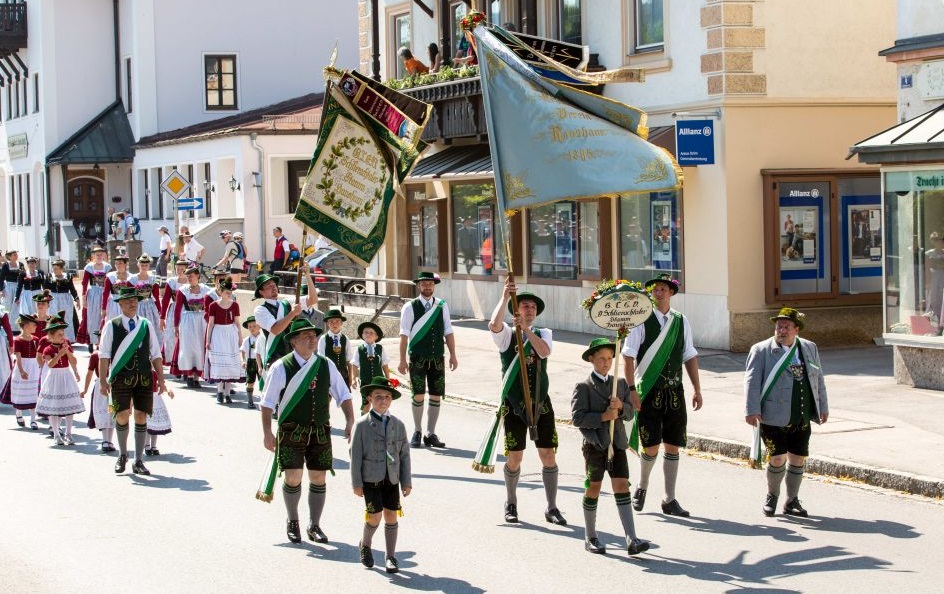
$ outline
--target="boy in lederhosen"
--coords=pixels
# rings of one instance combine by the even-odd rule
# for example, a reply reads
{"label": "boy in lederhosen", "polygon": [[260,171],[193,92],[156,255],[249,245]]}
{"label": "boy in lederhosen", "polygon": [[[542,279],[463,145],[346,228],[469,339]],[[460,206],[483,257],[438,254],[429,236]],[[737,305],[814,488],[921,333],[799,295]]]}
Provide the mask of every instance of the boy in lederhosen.
{"label": "boy in lederhosen", "polygon": [[352,355],[350,351],[351,346],[348,339],[343,333],[343,324],[347,319],[339,309],[330,307],[323,319],[327,329],[319,338],[317,352],[332,362],[343,377],[348,388],[352,386],[353,374]]}
{"label": "boy in lederhosen", "polygon": [[[389,378],[390,374],[389,365],[389,356],[380,343],[383,338],[383,332],[379,326],[371,322],[364,322],[358,326],[358,336],[363,340],[363,344],[357,347],[351,362],[356,371],[355,376],[355,385],[367,385],[375,377],[384,377]],[[365,394],[362,398],[361,414],[365,414],[369,409],[369,403]]]}

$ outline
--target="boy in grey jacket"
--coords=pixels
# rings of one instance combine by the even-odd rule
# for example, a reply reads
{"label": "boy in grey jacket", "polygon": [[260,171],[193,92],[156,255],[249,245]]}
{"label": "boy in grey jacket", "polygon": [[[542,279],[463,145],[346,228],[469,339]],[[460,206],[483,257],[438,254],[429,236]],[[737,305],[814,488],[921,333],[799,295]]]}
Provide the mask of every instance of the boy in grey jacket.
{"label": "boy in grey jacket", "polygon": [[365,499],[367,517],[359,546],[360,560],[365,567],[373,567],[374,563],[371,547],[371,541],[383,515],[385,525],[386,573],[397,573],[399,569],[395,556],[401,491],[405,498],[412,491],[409,443],[404,423],[388,413],[392,400],[398,399],[400,395],[395,382],[381,376],[374,378],[369,384],[361,386],[361,393],[368,399],[371,409],[355,423],[351,443],[351,472],[354,494]]}

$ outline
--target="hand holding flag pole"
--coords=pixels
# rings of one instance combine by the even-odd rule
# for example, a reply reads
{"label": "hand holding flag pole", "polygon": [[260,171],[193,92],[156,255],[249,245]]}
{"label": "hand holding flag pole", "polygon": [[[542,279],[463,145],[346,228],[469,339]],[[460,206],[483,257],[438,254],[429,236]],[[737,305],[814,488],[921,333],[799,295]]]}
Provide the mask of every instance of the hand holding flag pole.
{"label": "hand holding flag pole", "polygon": [[[521,330],[517,324],[513,328],[516,344],[517,354],[519,361],[519,375],[522,386],[524,403],[527,414],[529,437],[532,441],[536,442],[538,438],[536,418],[536,414],[533,408],[533,401],[531,395],[530,384],[527,371],[527,359],[524,352],[524,344]],[[508,266],[508,277],[513,284],[514,273],[510,255],[511,251],[506,228],[504,238],[505,249]],[[518,304],[516,291],[510,293],[512,308],[513,313],[518,311]]]}

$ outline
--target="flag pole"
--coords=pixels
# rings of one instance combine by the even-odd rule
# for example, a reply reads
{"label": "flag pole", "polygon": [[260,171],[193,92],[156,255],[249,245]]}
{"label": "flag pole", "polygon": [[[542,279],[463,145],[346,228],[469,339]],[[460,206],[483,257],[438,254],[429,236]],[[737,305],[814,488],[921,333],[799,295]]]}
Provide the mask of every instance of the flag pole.
{"label": "flag pole", "polygon": [[295,290],[295,298],[296,304],[300,304],[301,293],[301,289],[305,272],[307,265],[304,258],[304,250],[307,243],[308,228],[307,225],[303,225],[303,229],[300,252],[297,271]]}

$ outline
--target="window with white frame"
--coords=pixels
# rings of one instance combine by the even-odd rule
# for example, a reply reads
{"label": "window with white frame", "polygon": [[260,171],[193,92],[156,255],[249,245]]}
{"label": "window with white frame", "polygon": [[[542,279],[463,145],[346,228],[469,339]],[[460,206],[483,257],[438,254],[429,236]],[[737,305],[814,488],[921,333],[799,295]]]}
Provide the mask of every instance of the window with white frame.
{"label": "window with white frame", "polygon": [[634,7],[633,30],[633,53],[641,53],[664,50],[664,0],[633,0]]}
{"label": "window with white frame", "polygon": [[411,49],[412,37],[411,33],[412,29],[411,17],[409,13],[403,13],[392,16],[392,34],[393,46],[390,55],[394,57],[395,63],[395,78],[400,79],[407,76],[407,72],[403,60],[399,58],[399,52],[400,48],[405,47]]}
{"label": "window with white frame", "polygon": [[204,60],[205,88],[205,106],[207,110],[238,110],[236,68],[236,55],[205,55]]}

